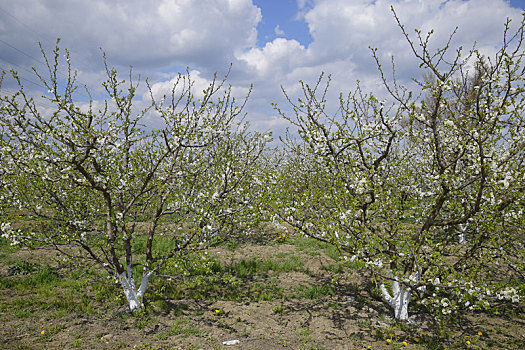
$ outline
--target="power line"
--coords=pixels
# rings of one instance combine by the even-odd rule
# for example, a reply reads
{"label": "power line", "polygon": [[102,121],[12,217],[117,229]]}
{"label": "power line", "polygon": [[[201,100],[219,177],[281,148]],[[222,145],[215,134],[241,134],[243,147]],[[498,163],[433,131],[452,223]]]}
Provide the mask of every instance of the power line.
{"label": "power line", "polygon": [[7,63],[13,66],[19,67],[21,69],[32,74],[34,74],[34,71],[32,71],[18,64],[12,62],[2,57],[0,57],[0,60],[2,60]]}
{"label": "power line", "polygon": [[29,58],[42,65],[46,66],[46,64],[27,53],[19,49],[5,41],[1,39],[0,38],[0,42],[1,42],[7,46]]}
{"label": "power line", "polygon": [[[1,57],[0,56],[0,60],[2,60],[7,63],[11,65],[16,66],[23,70],[32,74],[34,74],[34,72],[26,68],[14,63],[8,61]],[[44,89],[45,91],[47,88],[45,86],[30,79],[25,78],[21,76],[18,77],[22,80],[24,80],[32,84],[40,87]],[[4,67],[3,69],[0,65],[0,69],[6,70]]]}
{"label": "power line", "polygon": [[[13,49],[21,53],[39,63],[43,65],[43,66],[47,66],[46,64],[33,57],[22,50],[15,47],[15,46],[8,43],[1,39],[0,38],[0,42],[1,42]],[[78,89],[77,94],[85,98],[90,99],[89,95],[83,92],[80,92],[83,90],[79,90]],[[69,77],[65,74],[57,70],[57,74],[63,78],[69,81]],[[32,73],[35,73],[17,64],[14,64],[2,58],[0,58],[8,63],[15,65],[22,68],[23,70],[28,71]],[[47,88],[34,82],[30,81],[32,83],[40,86],[44,88],[44,89],[48,89]],[[84,85],[79,82],[78,81],[79,85]],[[29,81],[28,79],[24,79],[24,80]]]}
{"label": "power line", "polygon": [[[18,48],[14,45],[0,38],[0,42],[12,49],[27,57],[36,62],[47,68],[47,64],[29,54],[23,50]],[[36,36],[37,40],[42,34],[40,34],[18,18],[4,9],[5,8],[0,7],[2,11],[14,20],[20,24],[27,30]],[[76,93],[80,96],[89,100],[92,98],[80,88]],[[26,71],[31,72],[27,69],[17,64],[12,63],[2,58],[1,59]],[[57,70],[58,75],[67,80],[70,78],[67,75]],[[152,85],[163,80],[160,78],[150,82]],[[87,86],[87,84],[83,84],[80,80],[76,82],[81,86]],[[23,80],[29,81],[33,84],[43,87],[43,86],[36,83],[27,79]],[[45,38],[44,39],[49,45],[50,41]]]}
{"label": "power line", "polygon": [[[45,67],[47,67],[47,64],[24,51],[24,50],[18,48],[14,45],[4,40],[0,39],[0,42],[12,49],[18,52]],[[37,39],[40,39],[41,34],[38,33],[34,30],[28,25],[15,16],[4,9],[4,8],[0,7],[0,11],[1,10],[10,17],[17,22],[22,25],[25,29],[29,31],[35,35]],[[76,93],[85,98],[90,99],[90,96],[79,89]],[[28,69],[21,66],[8,61],[2,58],[1,59],[26,71],[30,71]],[[57,70],[58,75],[67,80],[70,78],[67,75]],[[83,86],[88,84],[83,84],[82,82],[78,81],[79,86]],[[44,38],[44,39],[49,45],[51,41]],[[30,72],[33,74],[35,72]]]}
{"label": "power line", "polygon": [[[56,107],[56,106],[49,104],[42,103],[43,101],[34,99],[33,97],[32,101],[37,105],[44,108],[49,109],[55,109]],[[0,89],[4,91],[2,93],[7,96],[14,97],[16,94],[16,92],[10,91],[6,89]],[[19,98],[23,100],[23,98],[22,96],[18,96]],[[1,99],[0,102],[3,102]]]}
{"label": "power line", "polygon": [[38,33],[29,26],[13,15],[6,10],[2,7],[0,7],[0,10],[4,12],[6,14],[24,27],[29,31],[34,34],[37,38],[41,35]]}

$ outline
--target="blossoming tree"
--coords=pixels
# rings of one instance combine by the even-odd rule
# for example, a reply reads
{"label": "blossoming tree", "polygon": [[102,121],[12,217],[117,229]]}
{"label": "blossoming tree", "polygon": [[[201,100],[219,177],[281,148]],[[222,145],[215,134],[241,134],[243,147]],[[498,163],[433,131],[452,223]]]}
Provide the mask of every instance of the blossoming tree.
{"label": "blossoming tree", "polygon": [[464,308],[486,307],[499,300],[519,301],[524,291],[514,287],[512,281],[523,280],[525,255],[523,230],[525,197],[525,102],[523,54],[524,22],[515,33],[510,31],[510,21],[506,23],[501,47],[494,57],[487,58],[474,49],[464,55],[460,49],[451,55],[449,44],[435,51],[429,49],[430,33],[425,36],[417,30],[415,42],[398,19],[399,25],[414,55],[419,59],[425,78],[416,81],[419,91],[412,91],[395,80],[388,81],[375,49],[372,53],[390,98],[381,100],[372,94],[365,94],[359,86],[346,99],[341,95],[337,114],[328,114],[326,97],[330,79],[323,85],[323,75],[315,85],[302,84],[304,96],[295,102],[285,94],[293,108],[293,115],[279,111],[298,131],[299,141],[290,137],[285,140],[289,151],[288,168],[279,169],[272,209],[283,219],[307,236],[336,245],[344,258],[364,262],[379,280],[382,296],[399,320],[409,320],[408,305],[414,297],[438,315],[445,315]]}
{"label": "blossoming tree", "polygon": [[[241,114],[245,103],[238,105],[223,81],[214,79],[198,101],[193,94],[193,84],[189,76],[180,75],[169,95],[159,99],[149,89],[151,103],[141,110],[136,109],[137,84],[133,83],[131,71],[127,82],[119,79],[115,70],[108,67],[104,58],[107,79],[102,85],[108,97],[103,103],[92,99],[87,103],[75,102],[76,76],[69,63],[69,54],[66,50],[66,80],[59,71],[61,50],[57,46],[51,58],[43,52],[48,68],[47,77],[35,71],[41,82],[49,89],[48,102],[55,106],[53,111],[41,111],[40,105],[27,94],[16,72],[11,73],[20,88],[12,94],[3,94],[0,98],[1,162],[2,236],[23,245],[42,244],[53,246],[64,257],[80,263],[89,262],[100,265],[119,281],[132,311],[142,308],[144,294],[151,276],[169,274],[175,277],[184,273],[184,266],[202,261],[198,256],[212,238],[216,240],[224,233],[230,232],[256,214],[251,182],[257,161],[270,139],[269,135],[248,132]],[[13,215],[22,215],[30,218],[31,225],[13,224]],[[153,130],[147,127],[148,118],[160,118],[163,127]],[[141,275],[138,286],[134,280]]]}

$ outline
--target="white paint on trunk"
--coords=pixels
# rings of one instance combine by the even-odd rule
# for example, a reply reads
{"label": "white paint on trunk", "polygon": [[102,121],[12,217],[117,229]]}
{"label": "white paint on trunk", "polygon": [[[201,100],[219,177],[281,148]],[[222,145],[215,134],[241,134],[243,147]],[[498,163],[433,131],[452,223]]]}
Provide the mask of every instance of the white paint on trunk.
{"label": "white paint on trunk", "polygon": [[152,276],[153,272],[144,267],[141,282],[138,290],[132,275],[132,270],[131,266],[128,266],[127,271],[119,275],[119,279],[125,295],[128,302],[129,308],[132,312],[139,310],[143,308],[143,297],[147,288],[149,282],[149,278]]}
{"label": "white paint on trunk", "polygon": [[467,226],[464,224],[460,224],[459,227],[459,233],[458,238],[459,244],[465,244],[467,243],[466,238],[466,234]]}
{"label": "white paint on trunk", "polygon": [[408,307],[411,296],[411,287],[403,283],[399,283],[398,277],[395,275],[392,285],[392,296],[383,283],[379,286],[382,292],[382,296],[385,300],[394,310],[394,314],[396,319],[404,321],[409,321]]}

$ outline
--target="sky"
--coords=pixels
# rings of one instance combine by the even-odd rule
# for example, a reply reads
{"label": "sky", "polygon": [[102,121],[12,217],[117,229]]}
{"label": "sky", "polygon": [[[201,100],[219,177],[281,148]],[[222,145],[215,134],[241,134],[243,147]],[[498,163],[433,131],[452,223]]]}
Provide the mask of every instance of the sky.
{"label": "sky", "polygon": [[[420,78],[422,73],[390,10],[392,5],[410,34],[417,28],[425,32],[434,29],[430,47],[437,48],[444,44],[456,26],[458,30],[451,44],[453,48],[461,45],[468,49],[475,41],[477,49],[488,55],[493,55],[501,43],[505,19],[512,18],[514,26],[520,22],[525,8],[525,0],[220,0],[17,0],[0,0],[0,69],[18,71],[26,88],[38,96],[44,92],[36,77],[31,74],[31,67],[44,72],[43,60],[37,42],[48,52],[54,47],[56,38],[61,38],[61,48],[67,48],[71,54],[71,64],[78,72],[78,81],[88,86],[98,99],[104,77],[104,68],[101,49],[105,52],[110,66],[115,66],[125,79],[132,65],[134,77],[148,78],[155,94],[159,96],[169,91],[178,72],[190,71],[197,90],[202,91],[211,80],[215,72],[222,77],[233,64],[228,80],[235,96],[241,100],[253,83],[253,90],[246,108],[247,118],[253,129],[281,135],[289,124],[270,105],[275,103],[287,110],[281,86],[295,99],[300,93],[300,81],[313,84],[322,72],[332,75],[331,98],[336,98],[340,92],[346,94],[354,89],[358,80],[363,88],[379,96],[385,93],[369,47],[377,48],[380,59],[388,66],[394,56],[398,78],[409,83],[411,78]],[[147,103],[148,95],[143,83],[136,103]],[[0,93],[11,93],[12,83],[4,81]],[[40,102],[42,108],[50,107],[48,103]],[[80,94],[76,97],[81,101],[87,98]]]}

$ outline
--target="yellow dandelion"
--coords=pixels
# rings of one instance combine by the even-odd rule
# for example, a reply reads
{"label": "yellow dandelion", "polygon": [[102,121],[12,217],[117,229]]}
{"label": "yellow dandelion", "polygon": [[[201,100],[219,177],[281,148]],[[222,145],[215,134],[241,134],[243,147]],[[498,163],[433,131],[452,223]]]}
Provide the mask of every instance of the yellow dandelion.
{"label": "yellow dandelion", "polygon": [[402,342],[402,343],[405,347],[408,346],[408,343],[405,341]]}
{"label": "yellow dandelion", "polygon": [[417,338],[413,339],[417,342],[419,342],[419,338]]}
{"label": "yellow dandelion", "polygon": [[470,342],[470,341],[467,340],[466,343],[468,345],[472,344]]}
{"label": "yellow dandelion", "polygon": [[41,335],[44,335],[45,334],[45,330],[42,330],[41,333]]}
{"label": "yellow dandelion", "polygon": [[50,327],[52,324],[53,326],[53,322],[49,322]]}
{"label": "yellow dandelion", "polygon": [[372,346],[370,345],[366,348],[368,349],[372,349]]}
{"label": "yellow dandelion", "polygon": [[216,314],[219,314],[220,312],[219,308],[218,310],[217,308],[215,311]]}
{"label": "yellow dandelion", "polygon": [[482,336],[484,334],[480,331],[476,334],[478,334],[478,336]]}
{"label": "yellow dandelion", "polygon": [[389,334],[390,337],[394,337],[394,334],[392,333]]}
{"label": "yellow dandelion", "polygon": [[387,343],[391,343],[392,340],[389,338],[387,339],[386,340]]}

